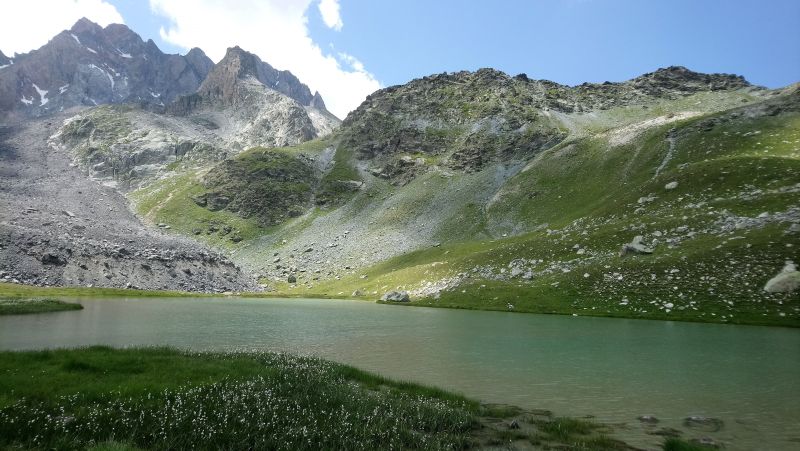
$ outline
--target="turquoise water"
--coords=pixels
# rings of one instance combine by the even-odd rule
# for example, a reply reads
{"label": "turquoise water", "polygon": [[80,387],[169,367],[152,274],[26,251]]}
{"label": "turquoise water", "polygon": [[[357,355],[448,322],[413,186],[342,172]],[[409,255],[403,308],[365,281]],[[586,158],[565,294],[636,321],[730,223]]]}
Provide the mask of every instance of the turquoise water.
{"label": "turquoise water", "polygon": [[[800,330],[775,328],[419,308],[379,305],[361,301],[174,298],[144,299],[82,300],[83,311],[0,317],[0,349],[28,349],[104,344],[116,346],[162,345],[219,350],[258,348],[316,355],[394,377],[442,387],[485,401],[553,410],[557,415],[594,415],[598,420],[617,424],[620,436],[639,446],[654,449],[662,440],[635,418],[643,413],[660,418],[659,426],[683,430],[686,438],[707,436],[727,444],[727,449],[756,450],[800,449]],[[705,432],[684,428],[683,419],[691,414],[720,418],[726,423],[720,432]]]}

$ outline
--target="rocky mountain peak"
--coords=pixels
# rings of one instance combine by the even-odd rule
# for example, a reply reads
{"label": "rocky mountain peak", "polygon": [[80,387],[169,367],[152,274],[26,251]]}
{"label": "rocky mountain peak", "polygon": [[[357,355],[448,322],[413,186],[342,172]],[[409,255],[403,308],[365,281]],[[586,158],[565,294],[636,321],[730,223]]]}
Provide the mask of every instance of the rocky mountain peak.
{"label": "rocky mountain peak", "polygon": [[319,92],[315,91],[314,95],[311,102],[311,106],[321,110],[326,110],[326,107],[324,102]]}
{"label": "rocky mountain peak", "polygon": [[83,17],[76,22],[70,29],[69,31],[73,33],[93,33],[98,34],[102,32],[103,28],[99,25],[93,22],[85,17]]}
{"label": "rocky mountain peak", "polygon": [[702,91],[708,91],[729,90],[750,87],[750,83],[741,76],[730,74],[706,74],[692,71],[682,66],[671,66],[666,68],[660,68],[653,72],[644,74],[631,80],[627,83],[636,88],[641,89],[651,95],[658,96],[669,92],[678,93],[690,93]]}
{"label": "rocky mountain peak", "polygon": [[214,64],[199,49],[186,56],[165,54],[151,41],[144,42],[140,36],[123,24],[111,24],[104,28],[83,17],[68,30],[64,30],[39,49],[18,56],[0,71],[0,116],[15,114],[31,117],[47,115],[75,106],[88,106],[112,103],[133,103],[159,108],[181,95],[195,92]]}
{"label": "rocky mountain peak", "polygon": [[11,65],[12,61],[10,58],[8,58],[0,49],[0,68],[3,67]]}
{"label": "rocky mountain peak", "polygon": [[277,70],[267,63],[262,61],[258,56],[236,46],[228,49],[224,58],[216,64],[198,91],[202,96],[217,98],[226,103],[230,102],[235,91],[235,86],[242,80],[256,80],[268,88],[281,93],[293,99],[304,106],[312,106],[313,96],[307,86],[299,81],[291,72]]}

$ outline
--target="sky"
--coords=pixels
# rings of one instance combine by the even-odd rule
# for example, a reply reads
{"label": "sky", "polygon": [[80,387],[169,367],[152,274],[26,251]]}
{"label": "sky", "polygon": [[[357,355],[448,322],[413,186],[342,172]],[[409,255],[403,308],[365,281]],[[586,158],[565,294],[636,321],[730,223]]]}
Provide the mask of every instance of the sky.
{"label": "sky", "polygon": [[169,53],[184,53],[193,47],[201,47],[215,62],[222,58],[227,47],[238,45],[279,69],[289,69],[313,90],[319,90],[331,112],[342,118],[378,88],[403,83],[429,74],[492,67],[513,75],[524,72],[531,78],[546,79],[573,86],[584,82],[623,81],[669,65],[682,65],[696,71],[743,74],[752,83],[774,88],[800,81],[800,0],[406,0],[402,1],[376,0],[3,0],[0,21],[0,49],[9,56],[35,49],[83,16],[103,25],[122,22]]}

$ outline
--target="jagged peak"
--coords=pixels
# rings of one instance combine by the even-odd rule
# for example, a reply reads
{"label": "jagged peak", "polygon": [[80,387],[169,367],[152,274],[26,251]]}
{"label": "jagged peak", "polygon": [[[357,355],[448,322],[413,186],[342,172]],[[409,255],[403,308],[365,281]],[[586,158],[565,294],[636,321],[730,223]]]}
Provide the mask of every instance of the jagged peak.
{"label": "jagged peak", "polygon": [[326,110],[326,107],[323,99],[318,91],[315,91],[315,92],[310,105],[311,106],[318,109],[325,110]]}
{"label": "jagged peak", "polygon": [[85,17],[83,17],[76,22],[70,29],[71,32],[76,33],[85,33],[83,32],[96,33],[102,31],[103,29],[101,26],[93,22]]}

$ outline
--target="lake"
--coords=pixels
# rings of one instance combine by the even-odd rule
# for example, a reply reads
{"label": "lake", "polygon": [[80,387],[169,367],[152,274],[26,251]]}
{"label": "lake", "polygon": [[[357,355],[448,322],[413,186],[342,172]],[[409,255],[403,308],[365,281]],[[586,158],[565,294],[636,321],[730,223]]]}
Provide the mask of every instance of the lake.
{"label": "lake", "polygon": [[[684,437],[711,437],[733,450],[800,449],[800,330],[794,329],[422,308],[381,305],[363,301],[217,298],[144,298],[140,299],[79,300],[86,308],[80,311],[18,316],[0,316],[0,349],[15,350],[105,344],[115,346],[167,345],[202,350],[268,349],[315,355],[392,377],[446,388],[486,402],[507,403],[527,408],[548,409],[559,415],[593,415],[600,421],[616,424],[619,438],[649,449],[655,449],[663,438],[648,433],[664,427],[684,431]],[[716,433],[684,427],[683,419],[694,414],[724,420],[724,427]],[[636,417],[647,414],[661,420],[657,426],[642,425]]]}

